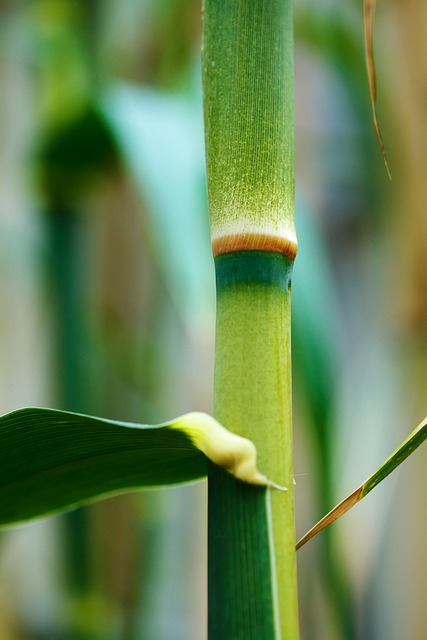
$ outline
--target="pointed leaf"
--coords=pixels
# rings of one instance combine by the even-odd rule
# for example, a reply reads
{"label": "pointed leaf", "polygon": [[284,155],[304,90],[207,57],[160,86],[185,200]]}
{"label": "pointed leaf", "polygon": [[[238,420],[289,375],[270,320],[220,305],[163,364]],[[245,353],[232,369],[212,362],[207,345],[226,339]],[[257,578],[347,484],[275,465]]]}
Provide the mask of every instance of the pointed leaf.
{"label": "pointed leaf", "polygon": [[73,413],[49,409],[27,408],[0,417],[0,526],[23,521],[66,509],[103,496],[146,487],[188,482],[202,478],[206,473],[206,456],[241,480],[257,485],[274,486],[256,468],[256,449],[252,442],[229,432],[211,417],[202,413],[190,413],[167,423],[153,426],[119,422]]}
{"label": "pointed leaf", "polygon": [[368,77],[373,123],[378,142],[383,158],[385,166],[389,178],[391,181],[391,175],[387,159],[386,153],[377,118],[376,109],[376,78],[374,58],[373,47],[373,31],[375,14],[376,0],[364,0],[363,8],[365,40],[365,53]]}
{"label": "pointed leaf", "polygon": [[299,549],[307,542],[321,531],[348,511],[395,469],[421,445],[427,437],[427,419],[426,417],[401,445],[367,480],[335,507],[302,537],[297,543],[296,548]]}

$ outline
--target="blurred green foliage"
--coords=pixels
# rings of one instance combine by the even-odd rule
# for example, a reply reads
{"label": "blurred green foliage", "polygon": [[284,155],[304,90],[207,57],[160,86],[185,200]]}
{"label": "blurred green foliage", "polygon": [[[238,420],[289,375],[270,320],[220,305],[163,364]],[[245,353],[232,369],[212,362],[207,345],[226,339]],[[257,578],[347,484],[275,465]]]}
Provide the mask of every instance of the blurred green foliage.
{"label": "blurred green foliage", "polygon": [[[0,129],[3,137],[0,221],[0,318],[2,413],[27,404],[46,404],[135,421],[161,421],[188,409],[211,409],[214,291],[205,190],[199,58],[201,10],[196,2],[160,1],[9,0],[0,8]],[[423,54],[425,8],[420,0],[403,8],[396,2],[380,9],[377,22],[379,113],[395,182],[389,187],[373,132],[364,62],[361,7],[355,2],[296,2],[297,230],[301,249],[294,269],[294,341],[297,527],[300,534],[376,467],[404,435],[398,430],[420,418],[426,369],[426,315],[425,295],[423,114],[419,98],[427,75],[423,66],[414,82],[412,74]],[[204,488],[190,488],[188,492],[116,499],[67,520],[56,519],[0,536],[0,636],[1,640],[70,638],[200,640],[204,635],[205,557]],[[302,637],[309,640],[328,638],[425,639],[427,620],[423,601],[426,590],[425,513],[421,491],[425,485],[424,451],[393,489],[390,484],[323,539],[302,550],[298,556]]]}

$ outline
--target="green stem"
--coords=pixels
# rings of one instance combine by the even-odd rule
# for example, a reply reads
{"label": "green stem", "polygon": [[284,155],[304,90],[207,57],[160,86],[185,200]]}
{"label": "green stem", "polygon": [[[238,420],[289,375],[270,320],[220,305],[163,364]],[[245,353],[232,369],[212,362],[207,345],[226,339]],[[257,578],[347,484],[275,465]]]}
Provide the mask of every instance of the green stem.
{"label": "green stem", "polygon": [[297,250],[294,221],[293,25],[293,0],[204,0],[203,72],[208,185],[213,252],[216,257],[217,293],[217,325],[215,367],[215,415],[230,430],[253,440],[257,448],[259,467],[271,480],[288,488],[287,492],[245,486],[212,466],[209,471],[209,640],[297,640],[298,631],[293,498],[290,341],[290,284],[293,261]]}
{"label": "green stem", "polygon": [[259,467],[274,481],[288,488],[287,493],[244,486],[212,466],[209,473],[209,639],[223,638],[248,640],[278,638],[292,640],[298,637],[293,497],[290,349],[290,281],[293,261],[277,254],[251,251],[220,256],[216,261],[217,283],[217,334],[215,388],[215,415],[233,431],[254,441],[257,448]]}
{"label": "green stem", "polygon": [[297,251],[294,220],[293,20],[292,0],[204,0],[203,80],[209,205],[211,221],[211,233],[215,255],[238,250],[260,249],[266,251],[278,251],[294,257]]}

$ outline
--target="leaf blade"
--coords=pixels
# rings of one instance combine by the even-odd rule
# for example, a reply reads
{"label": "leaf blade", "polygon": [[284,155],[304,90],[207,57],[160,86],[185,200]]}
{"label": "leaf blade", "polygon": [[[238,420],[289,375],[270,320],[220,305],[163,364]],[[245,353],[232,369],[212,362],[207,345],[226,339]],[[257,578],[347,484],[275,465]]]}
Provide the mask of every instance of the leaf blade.
{"label": "leaf blade", "polygon": [[190,482],[203,478],[207,471],[206,456],[243,481],[255,484],[275,486],[256,470],[256,447],[249,441],[229,432],[208,415],[194,412],[160,425],[141,425],[116,421],[52,409],[26,408],[0,417],[0,526],[21,522],[68,509],[107,496],[148,487]]}
{"label": "leaf blade", "polygon": [[[0,455],[0,525],[23,521],[85,503],[97,497],[109,495],[146,486],[148,480],[152,484],[162,484],[155,468],[150,462],[150,454],[160,453],[168,443],[182,449],[181,454],[167,469],[160,464],[159,471],[163,472],[163,483],[175,483],[191,481],[203,476],[205,472],[205,462],[186,435],[163,427],[147,429],[138,429],[130,425],[54,410],[24,409],[2,417],[0,423],[1,444]],[[141,450],[143,440],[149,447],[151,438],[151,447]],[[20,452],[18,461],[15,452]]]}
{"label": "leaf blade", "polygon": [[356,504],[361,500],[417,449],[427,438],[427,416],[395,451],[369,478],[337,505],[317,523],[297,542],[296,549],[299,549],[320,532],[350,510]]}
{"label": "leaf blade", "polygon": [[375,12],[376,4],[376,0],[364,0],[363,5],[364,30],[365,40],[365,55],[367,70],[373,124],[377,139],[383,158],[384,163],[389,179],[391,180],[391,173],[389,167],[385,148],[378,122],[376,110],[376,100],[377,94],[375,64],[374,60],[373,43],[373,35]]}

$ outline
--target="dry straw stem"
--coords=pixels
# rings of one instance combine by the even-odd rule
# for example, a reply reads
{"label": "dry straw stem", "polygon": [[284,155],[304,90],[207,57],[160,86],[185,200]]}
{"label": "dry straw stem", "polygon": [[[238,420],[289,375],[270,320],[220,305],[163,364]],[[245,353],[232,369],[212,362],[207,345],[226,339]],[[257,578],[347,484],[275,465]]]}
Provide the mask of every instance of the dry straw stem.
{"label": "dry straw stem", "polygon": [[368,78],[373,123],[379,146],[383,157],[384,163],[389,178],[391,181],[391,174],[388,163],[386,152],[378,122],[376,110],[376,77],[373,46],[373,36],[376,0],[364,0],[363,7],[364,23],[365,45],[365,54]]}

